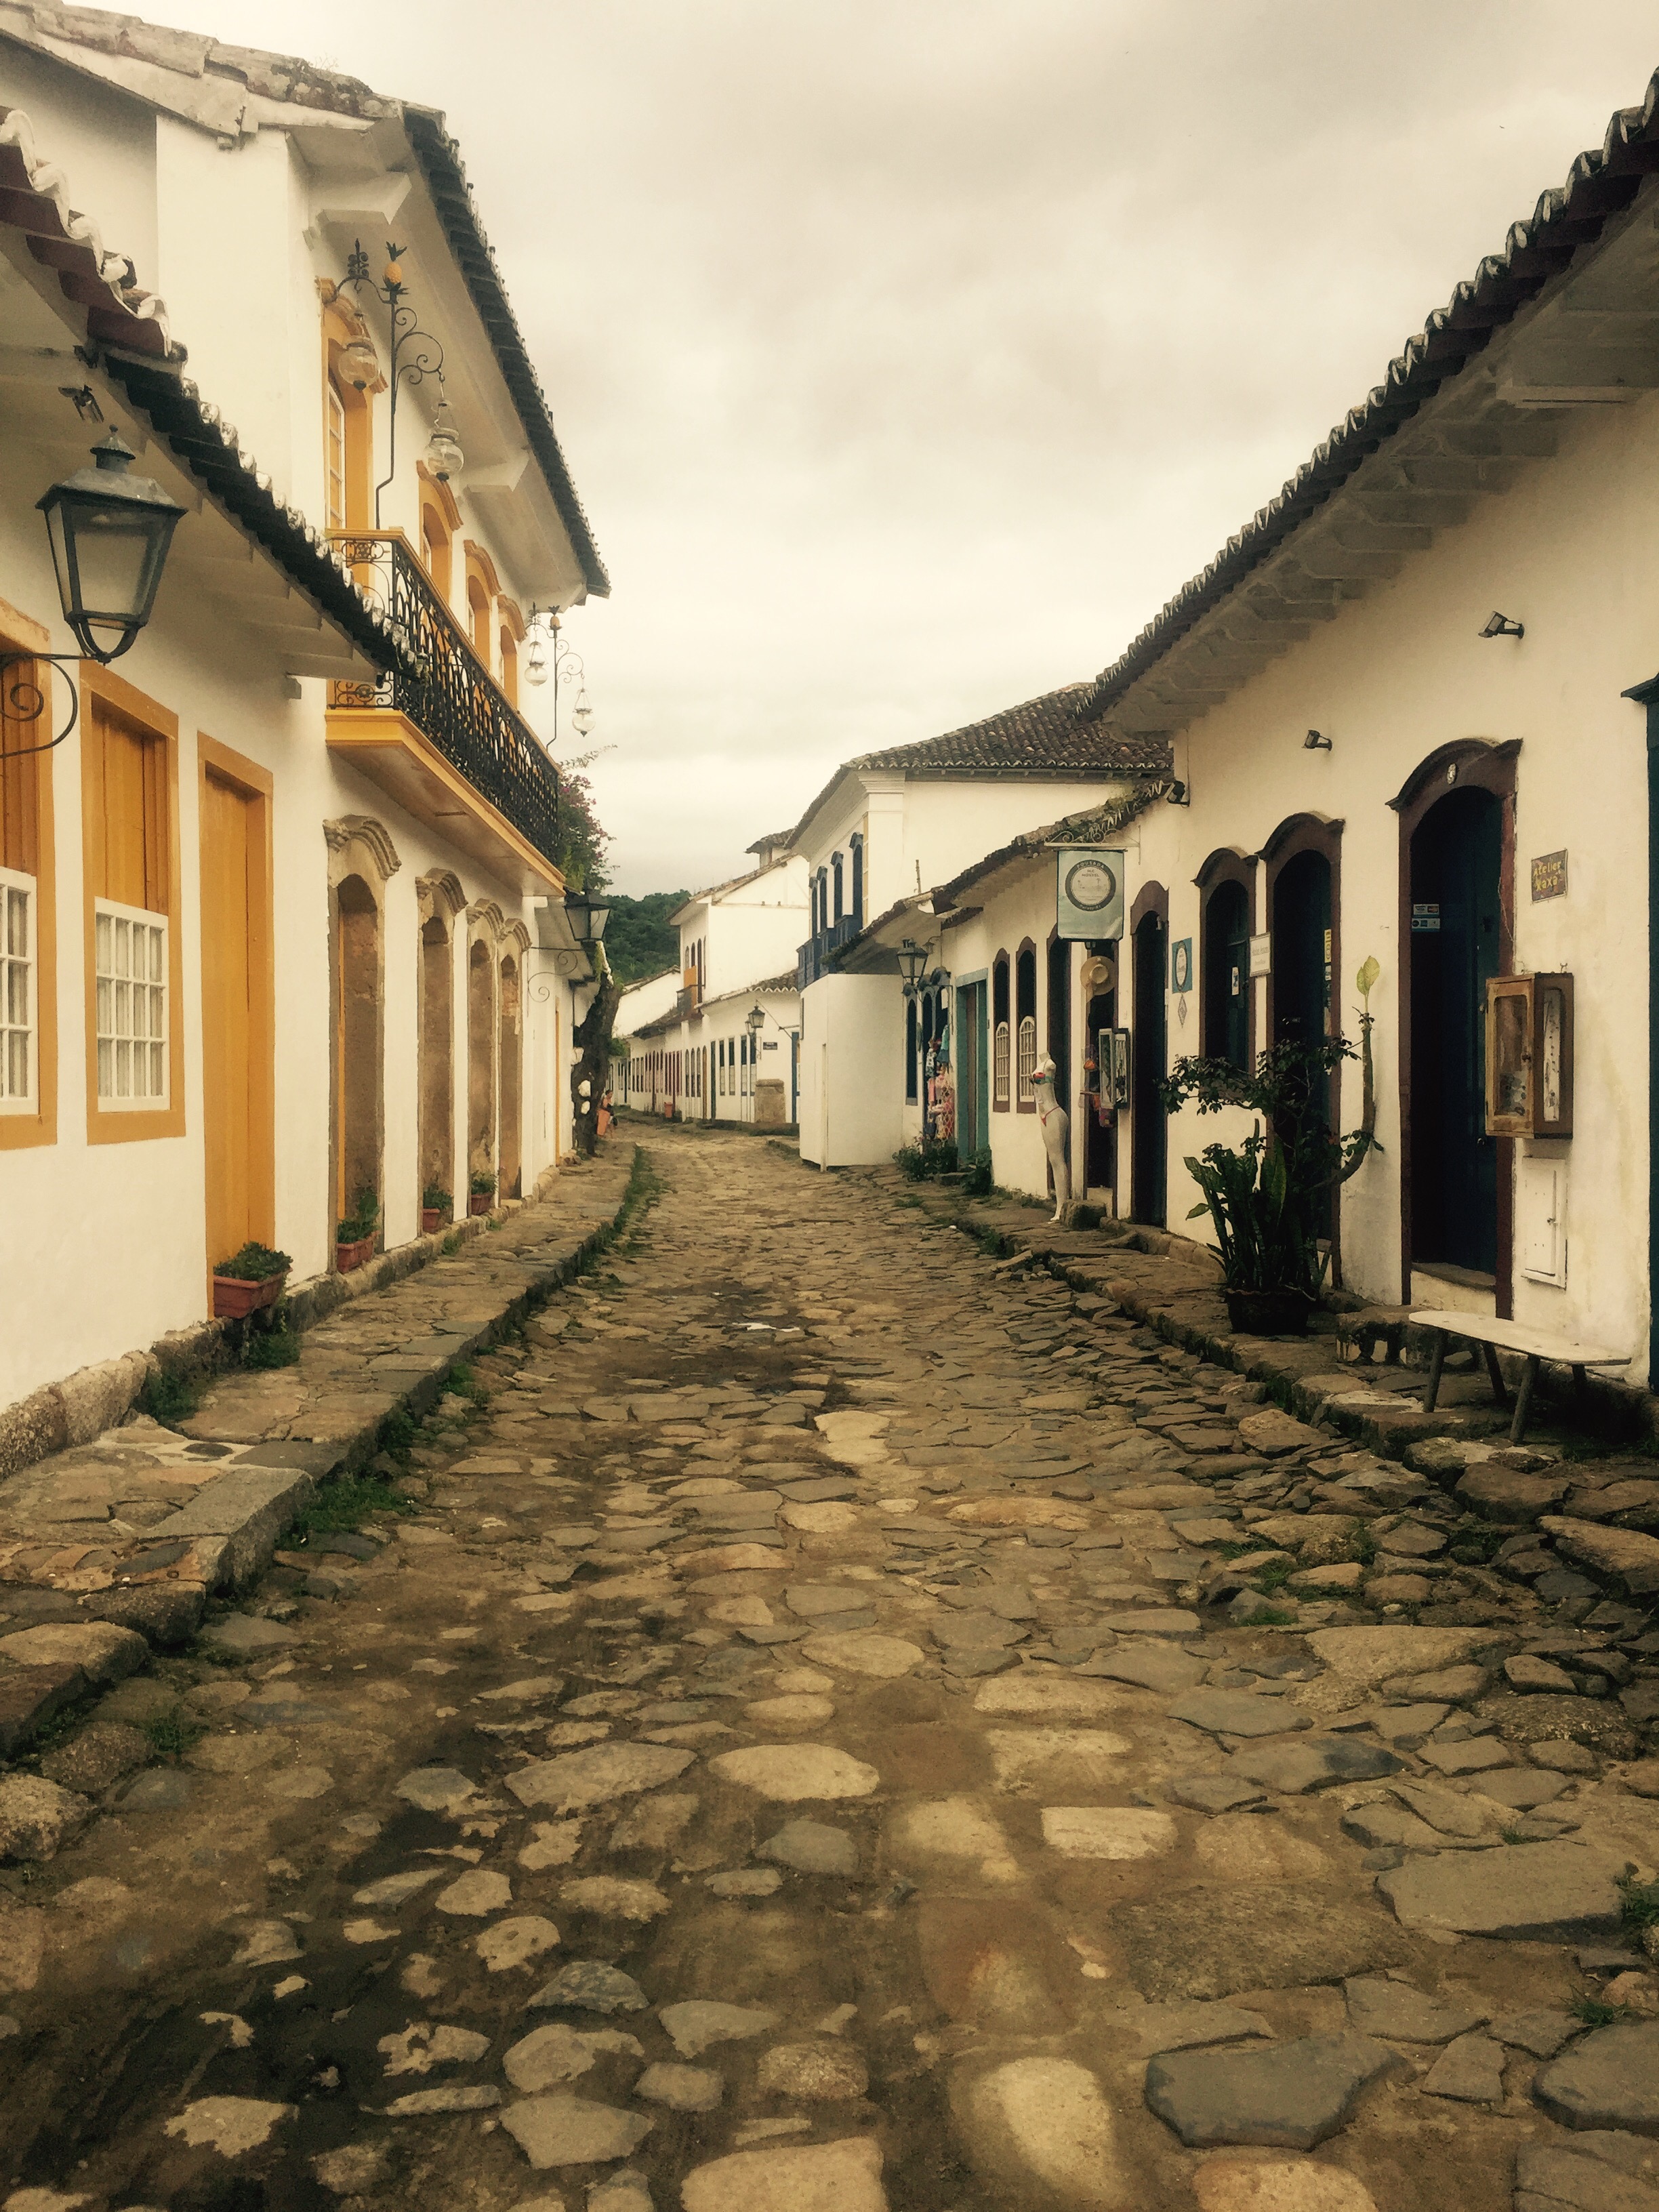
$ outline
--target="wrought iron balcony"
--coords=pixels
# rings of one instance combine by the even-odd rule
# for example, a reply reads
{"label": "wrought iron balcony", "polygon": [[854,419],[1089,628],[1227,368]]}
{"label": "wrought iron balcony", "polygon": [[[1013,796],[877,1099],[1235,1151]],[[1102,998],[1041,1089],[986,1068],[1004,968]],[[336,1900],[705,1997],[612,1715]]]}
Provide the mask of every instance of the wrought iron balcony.
{"label": "wrought iron balcony", "polygon": [[363,591],[390,617],[399,658],[378,684],[335,682],[329,703],[336,708],[385,708],[404,714],[453,767],[549,861],[556,865],[560,842],[558,775],[544,748],[480,660],[468,636],[441,599],[401,532],[333,532],[330,538]]}
{"label": "wrought iron balcony", "polygon": [[861,917],[848,914],[798,948],[798,988],[804,989],[829,969],[832,955],[860,933],[864,925]]}

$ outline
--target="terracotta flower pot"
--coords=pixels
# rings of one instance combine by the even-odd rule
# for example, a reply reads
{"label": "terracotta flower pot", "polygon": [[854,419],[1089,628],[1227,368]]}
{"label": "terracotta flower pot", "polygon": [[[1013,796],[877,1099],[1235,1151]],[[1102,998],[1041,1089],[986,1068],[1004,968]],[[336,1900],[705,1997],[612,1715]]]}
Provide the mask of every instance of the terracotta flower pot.
{"label": "terracotta flower pot", "polygon": [[1304,1293],[1286,1290],[1251,1291],[1227,1289],[1224,1293],[1231,1329],[1236,1333],[1262,1337],[1306,1334],[1312,1303]]}
{"label": "terracotta flower pot", "polygon": [[435,1234],[445,1225],[446,1217],[445,1209],[422,1207],[421,1213],[421,1226],[423,1236]]}
{"label": "terracotta flower pot", "polygon": [[286,1272],[256,1281],[217,1275],[213,1276],[213,1311],[216,1318],[240,1319],[273,1305],[282,1294],[286,1280]]}
{"label": "terracotta flower pot", "polygon": [[493,1194],[474,1193],[469,1195],[468,1210],[470,1215],[476,1217],[488,1215],[492,1209],[495,1200]]}
{"label": "terracotta flower pot", "polygon": [[342,1273],[353,1271],[363,1265],[374,1252],[375,1239],[373,1234],[368,1237],[350,1242],[336,1242],[337,1270]]}

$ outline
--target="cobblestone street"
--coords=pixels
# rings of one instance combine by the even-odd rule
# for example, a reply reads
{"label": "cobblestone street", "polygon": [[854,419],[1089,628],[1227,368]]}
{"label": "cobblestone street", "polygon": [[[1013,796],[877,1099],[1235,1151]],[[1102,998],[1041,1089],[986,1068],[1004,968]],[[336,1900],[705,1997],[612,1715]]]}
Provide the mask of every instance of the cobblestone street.
{"label": "cobblestone street", "polygon": [[[1659,2212],[1659,1766],[1650,1741],[1659,1639],[1630,1593],[1527,1554],[1562,1495],[1546,1453],[1490,1455],[1478,1499],[1280,1410],[1263,1389],[1036,1267],[993,1256],[884,1171],[821,1176],[760,1140],[646,1131],[655,1198],[592,1268],[459,1371],[434,1412],[367,1479],[324,1487],[261,1580],[36,1745],[37,1828],[12,1823],[0,1900],[8,2212],[395,2205],[434,2212]],[[1650,1464],[1583,1457],[1571,1474],[1638,1486]]]}

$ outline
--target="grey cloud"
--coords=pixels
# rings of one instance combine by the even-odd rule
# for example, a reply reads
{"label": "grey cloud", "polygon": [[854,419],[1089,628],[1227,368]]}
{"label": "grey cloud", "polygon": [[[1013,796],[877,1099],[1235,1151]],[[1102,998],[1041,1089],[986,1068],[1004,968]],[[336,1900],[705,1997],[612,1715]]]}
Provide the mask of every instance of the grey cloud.
{"label": "grey cloud", "polygon": [[317,54],[389,91],[443,106],[459,140],[616,586],[613,601],[571,617],[608,753],[593,771],[623,887],[638,890],[732,873],[750,836],[792,817],[842,756],[928,734],[1097,669],[1279,484],[1377,377],[1401,342],[1644,84],[1659,52],[1646,0],[569,0],[342,10],[331,0],[191,0],[191,27]]}

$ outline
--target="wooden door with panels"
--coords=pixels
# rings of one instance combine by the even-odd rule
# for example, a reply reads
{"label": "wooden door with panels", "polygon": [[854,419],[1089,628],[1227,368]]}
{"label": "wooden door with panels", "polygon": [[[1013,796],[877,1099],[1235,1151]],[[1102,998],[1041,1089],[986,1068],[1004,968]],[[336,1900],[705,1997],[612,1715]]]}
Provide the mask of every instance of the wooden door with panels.
{"label": "wooden door with panels", "polygon": [[270,840],[271,777],[257,764],[204,737],[198,739],[201,890],[201,975],[207,1259],[210,1270],[251,1241],[274,1241],[274,1031]]}

